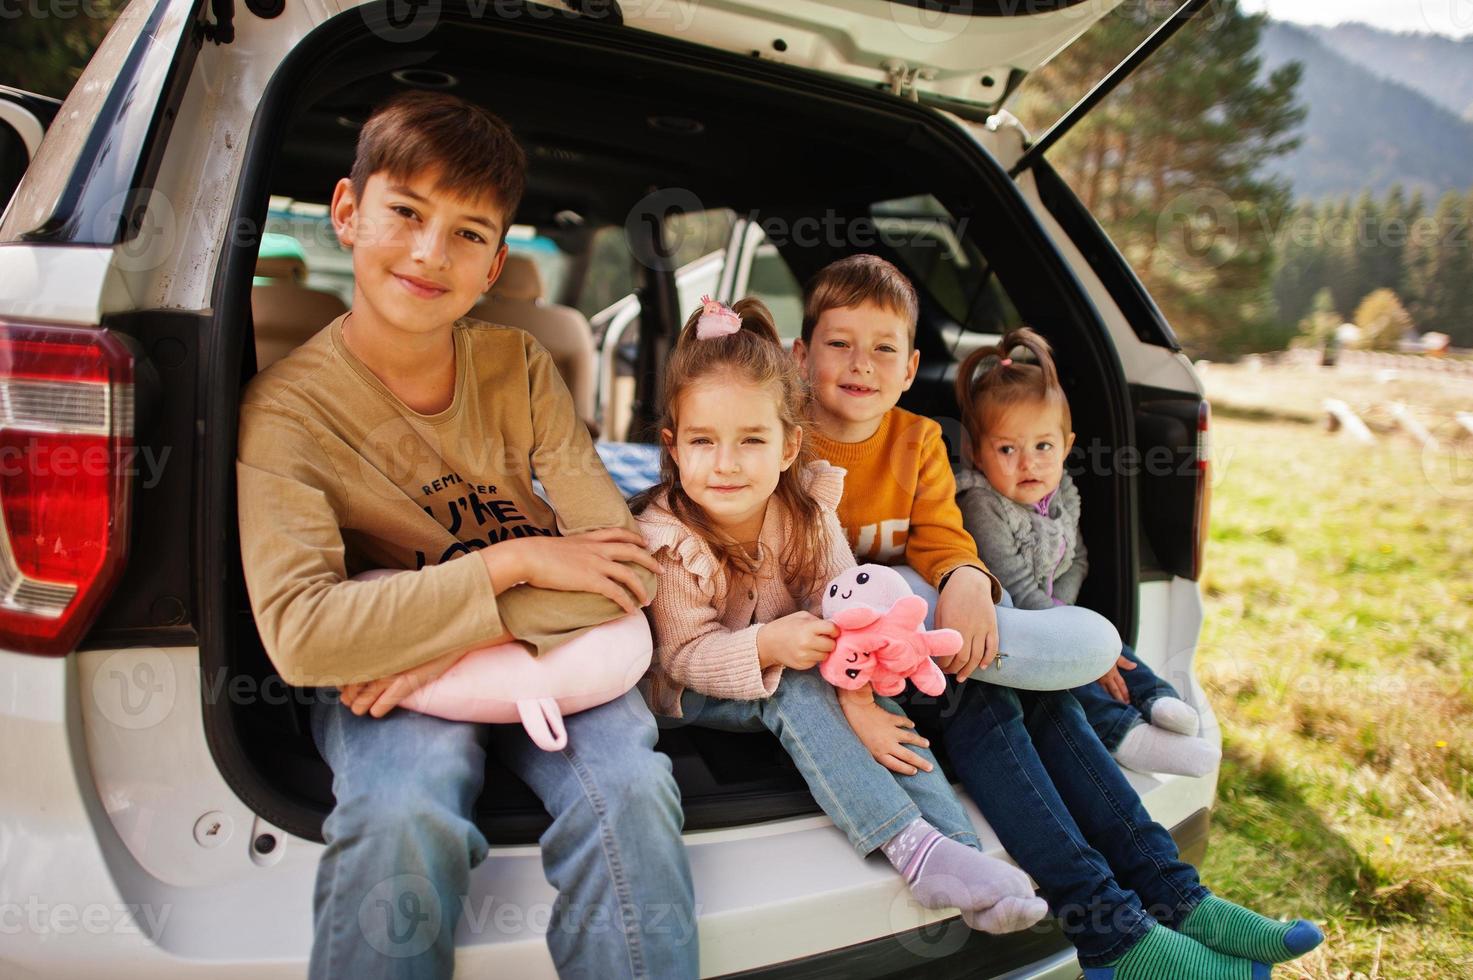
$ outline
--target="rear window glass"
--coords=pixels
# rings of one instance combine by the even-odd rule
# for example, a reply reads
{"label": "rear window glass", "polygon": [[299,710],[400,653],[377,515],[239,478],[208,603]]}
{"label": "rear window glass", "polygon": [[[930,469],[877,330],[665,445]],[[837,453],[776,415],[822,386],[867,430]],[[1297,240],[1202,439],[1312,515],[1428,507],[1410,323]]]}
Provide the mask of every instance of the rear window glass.
{"label": "rear window glass", "polygon": [[306,287],[336,293],[348,305],[353,299],[352,253],[340,245],[331,223],[327,205],[273,197],[270,202],[265,228],[266,233],[290,237],[301,246],[307,270]]}
{"label": "rear window glass", "polygon": [[757,249],[751,266],[745,295],[752,295],[762,300],[771,310],[781,338],[789,342],[800,336],[803,305],[802,286],[775,245],[764,241]]}
{"label": "rear window glass", "polygon": [[[93,126],[100,117],[107,98],[155,5],[136,1],[123,10],[64,101],[14,196],[13,206],[4,212],[0,228],[0,241],[19,241],[21,235],[42,225],[52,215],[70,181]],[[162,37],[173,38],[182,26],[184,9],[165,22]],[[142,90],[131,93],[134,101],[141,105],[158,94]],[[25,88],[25,77],[4,79]]]}
{"label": "rear window glass", "polygon": [[[574,305],[590,319],[597,320],[600,312],[635,292],[640,282],[637,266],[638,260],[631,250],[625,225],[609,225],[593,234],[587,272],[580,292]],[[671,254],[673,268],[680,270],[695,266],[698,261],[725,250],[735,221],[735,214],[727,209],[713,209],[697,212],[677,213],[666,216],[663,223],[665,245]],[[688,312],[697,303],[702,292],[714,293],[720,267],[709,284],[702,277],[681,276],[679,301],[683,311]]]}
{"label": "rear window glass", "polygon": [[601,311],[634,291],[636,284],[633,256],[628,248],[623,226],[606,226],[597,230],[592,237],[587,271],[574,306],[587,317],[592,318]]}
{"label": "rear window glass", "polygon": [[960,355],[1022,324],[1019,313],[987,261],[966,234],[966,218],[958,220],[933,196],[925,195],[878,202],[871,209],[880,237],[894,252],[898,263],[920,290],[931,296],[953,322],[942,325],[942,333],[949,347]]}

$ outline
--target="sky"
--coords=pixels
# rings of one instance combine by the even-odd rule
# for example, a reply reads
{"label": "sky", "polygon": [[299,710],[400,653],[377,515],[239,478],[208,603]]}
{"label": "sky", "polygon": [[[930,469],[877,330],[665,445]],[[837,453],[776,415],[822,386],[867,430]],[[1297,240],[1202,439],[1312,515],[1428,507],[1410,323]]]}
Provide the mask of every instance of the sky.
{"label": "sky", "polygon": [[1272,18],[1305,24],[1332,25],[1349,21],[1360,22],[1388,30],[1432,32],[1460,38],[1473,35],[1473,0],[1241,0],[1240,7],[1251,12],[1267,11]]}

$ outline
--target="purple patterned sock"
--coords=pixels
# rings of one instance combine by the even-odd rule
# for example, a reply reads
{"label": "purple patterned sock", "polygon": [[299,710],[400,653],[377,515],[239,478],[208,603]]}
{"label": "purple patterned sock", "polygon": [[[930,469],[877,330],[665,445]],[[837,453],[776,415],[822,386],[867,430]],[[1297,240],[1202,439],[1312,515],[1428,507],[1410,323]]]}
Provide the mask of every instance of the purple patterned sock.
{"label": "purple patterned sock", "polygon": [[947,838],[925,820],[917,818],[881,848],[894,867],[900,872],[918,903],[928,909],[960,908],[969,926],[991,932],[1009,932],[1029,926],[1047,914],[1047,903],[1035,897],[1027,875],[1008,863],[986,856],[976,849]]}

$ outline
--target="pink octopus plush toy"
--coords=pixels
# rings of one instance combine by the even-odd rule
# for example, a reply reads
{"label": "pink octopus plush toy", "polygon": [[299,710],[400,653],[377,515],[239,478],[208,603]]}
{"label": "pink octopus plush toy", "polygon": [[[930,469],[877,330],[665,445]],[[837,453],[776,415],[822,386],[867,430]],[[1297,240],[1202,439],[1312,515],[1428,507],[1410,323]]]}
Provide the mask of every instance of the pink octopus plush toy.
{"label": "pink octopus plush toy", "polygon": [[900,694],[909,678],[922,693],[939,696],[945,689],[945,676],[933,658],[951,656],[961,649],[962,634],[950,629],[925,630],[923,625],[928,609],[926,601],[913,593],[903,577],[891,567],[867,563],[850,569],[831,581],[824,592],[822,615],[841,629],[835,648],[820,666],[820,675],[837,687],[856,690],[869,682],[876,693],[885,696]]}

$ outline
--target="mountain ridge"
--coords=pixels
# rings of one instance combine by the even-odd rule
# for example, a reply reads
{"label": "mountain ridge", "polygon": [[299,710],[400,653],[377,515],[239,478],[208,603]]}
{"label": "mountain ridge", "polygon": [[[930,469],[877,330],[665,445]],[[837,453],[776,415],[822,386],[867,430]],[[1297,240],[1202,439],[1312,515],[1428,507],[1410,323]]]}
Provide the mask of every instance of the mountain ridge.
{"label": "mountain ridge", "polygon": [[1314,33],[1329,47],[1348,59],[1361,62],[1378,75],[1400,83],[1419,92],[1468,121],[1473,122],[1473,37],[1457,39],[1433,33],[1386,31],[1360,22],[1349,22],[1335,26],[1315,28]]}
{"label": "mountain ridge", "polygon": [[[1395,60],[1395,55],[1344,53],[1367,40],[1392,35],[1363,25],[1352,31],[1307,27],[1269,19],[1259,42],[1263,74],[1295,60],[1304,65],[1298,96],[1309,112],[1299,131],[1301,146],[1267,165],[1268,173],[1286,178],[1299,198],[1319,199],[1370,190],[1379,195],[1396,183],[1434,198],[1449,190],[1463,192],[1473,185],[1473,124],[1420,90],[1375,69]],[[1460,47],[1473,86],[1473,45]],[[1324,34],[1339,30],[1333,45]]]}

